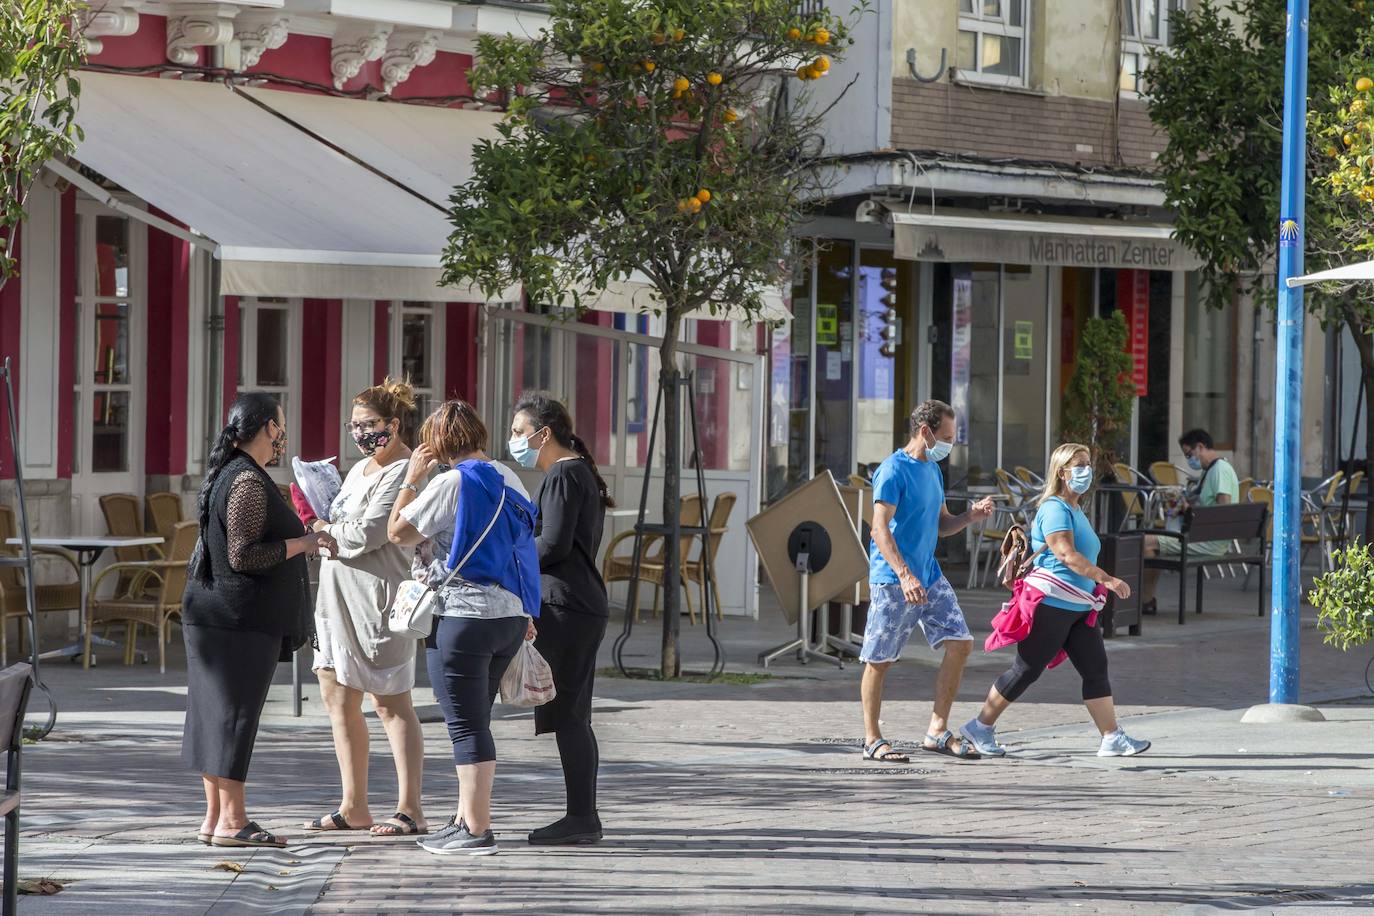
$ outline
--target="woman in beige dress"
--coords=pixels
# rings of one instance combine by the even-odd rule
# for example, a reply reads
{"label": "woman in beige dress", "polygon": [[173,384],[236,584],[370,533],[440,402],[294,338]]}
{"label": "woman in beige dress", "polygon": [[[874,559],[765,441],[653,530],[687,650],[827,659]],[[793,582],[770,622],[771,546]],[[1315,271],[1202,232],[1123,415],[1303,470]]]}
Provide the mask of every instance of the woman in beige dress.
{"label": "woman in beige dress", "polygon": [[[352,467],[330,509],[330,522],[314,521],[313,530],[328,532],[338,547],[321,565],[315,616],[318,644],[313,665],[330,718],[342,785],[342,799],[336,811],[306,825],[306,830],[369,830],[376,836],[414,835],[428,832],[421,808],[423,736],[412,702],[417,649],[415,638],[389,632],[386,615],[398,585],[409,577],[410,555],[387,539],[387,523],[411,454],[402,433],[415,406],[411,385],[389,379],[356,395],[348,427],[356,446],[367,458]],[[369,732],[362,710],[363,693],[370,695],[388,738],[396,765],[399,799],[393,817],[375,824],[369,809],[368,788]]]}

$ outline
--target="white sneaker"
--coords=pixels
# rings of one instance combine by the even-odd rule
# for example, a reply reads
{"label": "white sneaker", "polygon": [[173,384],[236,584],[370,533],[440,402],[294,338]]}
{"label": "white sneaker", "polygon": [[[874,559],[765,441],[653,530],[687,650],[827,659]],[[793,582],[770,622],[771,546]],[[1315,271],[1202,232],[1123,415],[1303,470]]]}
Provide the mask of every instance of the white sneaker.
{"label": "white sneaker", "polygon": [[1101,757],[1126,757],[1133,756],[1143,753],[1151,747],[1151,742],[1131,738],[1119,727],[1116,731],[1103,736],[1097,755]]}

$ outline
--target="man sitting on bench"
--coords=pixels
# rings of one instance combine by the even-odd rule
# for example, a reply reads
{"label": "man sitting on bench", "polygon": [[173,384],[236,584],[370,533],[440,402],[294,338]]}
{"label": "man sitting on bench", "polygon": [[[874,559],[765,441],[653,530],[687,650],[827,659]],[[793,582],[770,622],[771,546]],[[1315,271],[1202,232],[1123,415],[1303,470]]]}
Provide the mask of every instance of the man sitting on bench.
{"label": "man sitting on bench", "polygon": [[[1232,504],[1239,501],[1239,482],[1234,467],[1215,450],[1212,437],[1205,429],[1193,429],[1183,434],[1178,440],[1190,468],[1204,472],[1196,496],[1186,500],[1189,506],[1208,506]],[[1179,540],[1146,535],[1144,544],[1146,557],[1163,555],[1177,557],[1181,550]],[[1155,592],[1161,570],[1146,568],[1144,575],[1142,614],[1157,614]],[[1229,551],[1230,544],[1221,540],[1188,544],[1190,558],[1221,557]]]}

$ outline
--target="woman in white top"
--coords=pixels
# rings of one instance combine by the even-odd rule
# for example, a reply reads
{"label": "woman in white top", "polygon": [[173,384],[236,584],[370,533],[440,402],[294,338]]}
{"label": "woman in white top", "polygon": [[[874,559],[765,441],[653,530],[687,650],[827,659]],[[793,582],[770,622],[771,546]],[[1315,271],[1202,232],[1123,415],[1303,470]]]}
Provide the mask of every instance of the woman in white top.
{"label": "woman in white top", "polygon": [[[315,618],[318,645],[313,666],[330,719],[342,783],[342,800],[335,812],[305,825],[315,831],[370,829],[377,836],[413,835],[428,831],[421,809],[421,782],[424,752],[422,731],[410,697],[415,678],[417,646],[414,638],[389,632],[386,616],[398,585],[409,576],[409,553],[388,541],[387,524],[412,453],[402,432],[416,404],[410,384],[388,379],[354,397],[348,431],[366,459],[353,465],[329,510],[330,520],[313,522],[313,530],[329,532],[339,546],[321,567]],[[369,694],[389,739],[395,763],[400,797],[394,816],[374,825],[368,801],[369,732],[362,708],[363,693]]]}

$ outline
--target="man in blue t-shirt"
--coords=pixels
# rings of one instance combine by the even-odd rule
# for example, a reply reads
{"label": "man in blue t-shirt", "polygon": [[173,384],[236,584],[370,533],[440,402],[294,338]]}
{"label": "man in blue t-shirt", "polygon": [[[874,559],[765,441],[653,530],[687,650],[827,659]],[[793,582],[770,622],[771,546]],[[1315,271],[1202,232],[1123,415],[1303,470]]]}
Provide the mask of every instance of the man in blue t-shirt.
{"label": "man in blue t-shirt", "polygon": [[883,462],[874,476],[872,540],[869,551],[871,597],[860,660],[865,666],[861,686],[865,730],[864,759],[898,763],[909,762],[880,734],[879,719],[885,675],[918,624],[932,649],[944,647],[944,657],[938,674],[930,726],[921,747],[932,752],[965,759],[977,759],[977,753],[949,730],[947,721],[973,642],[951,584],[944,577],[934,555],[938,537],[952,536],[993,513],[992,498],[976,501],[964,515],[952,515],[945,506],[943,476],[938,465],[951,451],[956,428],[954,410],[945,402],[930,400],[919,405],[910,417],[911,438],[908,443]]}

